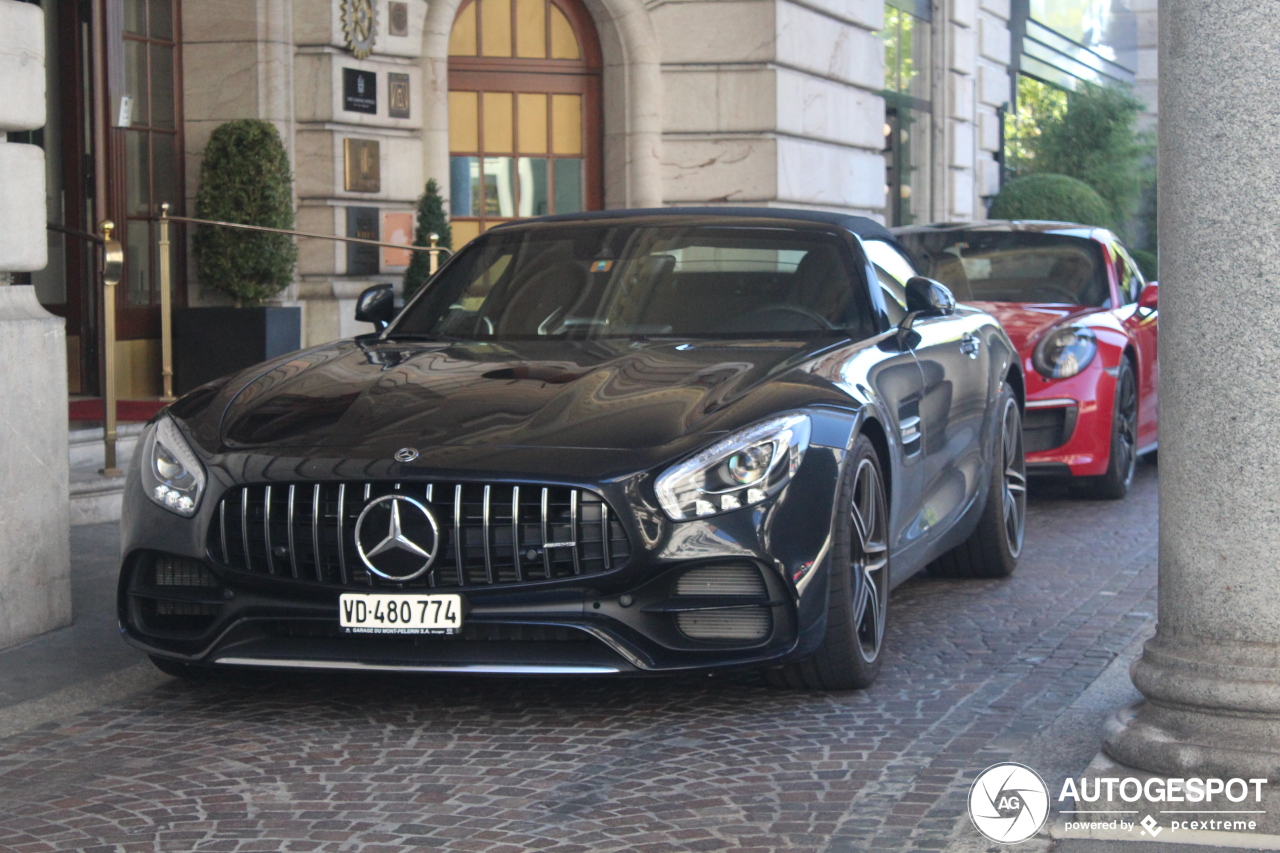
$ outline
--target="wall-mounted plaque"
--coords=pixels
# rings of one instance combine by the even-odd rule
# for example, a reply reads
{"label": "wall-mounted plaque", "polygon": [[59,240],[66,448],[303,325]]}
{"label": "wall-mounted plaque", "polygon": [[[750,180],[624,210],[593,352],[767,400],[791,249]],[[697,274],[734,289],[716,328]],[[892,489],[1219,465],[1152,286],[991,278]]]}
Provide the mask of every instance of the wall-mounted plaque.
{"label": "wall-mounted plaque", "polygon": [[369,114],[377,114],[377,76],[375,72],[349,68],[343,68],[343,92],[344,96],[343,105],[344,110]]}
{"label": "wall-mounted plaque", "polygon": [[389,22],[389,35],[394,36],[404,37],[409,35],[409,12],[408,3],[392,0],[389,4],[388,12]]}
{"label": "wall-mounted plaque", "polygon": [[376,140],[344,138],[345,191],[351,192],[374,193],[380,192],[380,143]]}
{"label": "wall-mounted plaque", "polygon": [[[375,207],[347,207],[346,211],[347,215],[347,237],[377,241],[379,237],[379,209]],[[378,262],[379,256],[377,246],[347,243],[347,274],[352,276],[375,275],[379,272]]]}
{"label": "wall-mounted plaque", "polygon": [[[414,218],[412,213],[404,212],[385,212],[382,217],[382,242],[411,246],[414,234]],[[413,253],[406,249],[393,249],[383,247],[382,252],[382,263],[384,267],[406,267],[410,264]]]}
{"label": "wall-mounted plaque", "polygon": [[388,73],[388,113],[391,118],[410,119],[410,78],[408,74],[398,73]]}

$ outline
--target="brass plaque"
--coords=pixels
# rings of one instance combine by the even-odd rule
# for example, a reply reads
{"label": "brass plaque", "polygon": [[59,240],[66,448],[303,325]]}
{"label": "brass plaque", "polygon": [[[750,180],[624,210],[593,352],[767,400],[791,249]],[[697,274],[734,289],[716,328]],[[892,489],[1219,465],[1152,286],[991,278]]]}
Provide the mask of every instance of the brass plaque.
{"label": "brass plaque", "polygon": [[388,103],[388,113],[391,118],[398,118],[405,119],[410,118],[410,79],[408,74],[398,73],[388,73],[389,98]]}
{"label": "brass plaque", "polygon": [[393,36],[404,37],[409,35],[409,12],[408,3],[392,0],[389,4],[389,33]]}
{"label": "brass plaque", "polygon": [[344,138],[345,179],[344,186],[347,192],[376,193],[381,191],[380,168],[380,143],[376,140]]}

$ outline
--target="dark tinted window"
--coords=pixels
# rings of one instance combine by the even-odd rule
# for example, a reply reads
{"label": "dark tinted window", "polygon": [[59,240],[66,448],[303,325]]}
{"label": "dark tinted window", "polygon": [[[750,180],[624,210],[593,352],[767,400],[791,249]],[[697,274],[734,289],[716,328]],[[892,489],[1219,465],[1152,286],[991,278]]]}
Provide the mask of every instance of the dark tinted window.
{"label": "dark tinted window", "polygon": [[913,234],[903,238],[916,256],[917,265],[926,270],[925,274],[946,284],[960,301],[1048,303],[1109,307],[1110,293],[1101,247],[1090,239],[1065,235],[1024,232],[942,232]]}
{"label": "dark tinted window", "polygon": [[393,334],[464,339],[600,338],[642,336],[746,337],[764,335],[816,336],[838,329],[860,336],[871,334],[872,323],[865,291],[843,240],[836,234],[810,229],[697,226],[622,226],[615,224],[576,224],[491,232],[469,245],[407,309],[391,330]]}

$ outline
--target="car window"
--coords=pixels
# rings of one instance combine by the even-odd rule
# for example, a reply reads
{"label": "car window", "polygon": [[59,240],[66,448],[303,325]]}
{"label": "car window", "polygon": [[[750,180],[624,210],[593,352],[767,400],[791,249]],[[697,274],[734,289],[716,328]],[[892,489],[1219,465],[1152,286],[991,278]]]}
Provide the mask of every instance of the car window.
{"label": "car window", "polygon": [[1020,231],[956,231],[911,236],[913,249],[929,275],[948,286],[959,301],[977,301],[1081,305],[1110,307],[1110,289],[1101,245],[1090,239],[1068,235]]}
{"label": "car window", "polygon": [[838,234],[811,228],[699,225],[630,225],[608,221],[494,230],[466,247],[432,282],[426,293],[413,300],[394,324],[391,333],[466,339],[601,338],[643,336],[698,336],[823,335],[837,331],[864,337],[874,332],[874,321],[862,277],[844,240]]}
{"label": "car window", "polygon": [[917,274],[911,262],[895,247],[884,241],[871,239],[863,241],[864,249],[875,268],[888,315],[891,322],[896,325],[904,318],[907,312],[906,307],[905,286],[908,280]]}
{"label": "car window", "polygon": [[1136,303],[1145,284],[1142,276],[1135,263],[1124,248],[1119,242],[1113,242],[1111,246],[1113,255],[1115,259],[1115,268],[1121,304],[1131,304]]}

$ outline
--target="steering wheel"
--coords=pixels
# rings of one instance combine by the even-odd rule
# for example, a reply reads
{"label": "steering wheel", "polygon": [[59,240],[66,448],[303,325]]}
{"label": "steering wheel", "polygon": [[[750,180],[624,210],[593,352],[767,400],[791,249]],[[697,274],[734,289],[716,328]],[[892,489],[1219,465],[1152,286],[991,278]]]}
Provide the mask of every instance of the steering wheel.
{"label": "steering wheel", "polygon": [[[820,330],[830,330],[835,328],[830,321],[813,309],[791,303],[778,303],[764,306],[732,319],[720,326],[721,331],[756,331],[750,328],[752,324],[745,322],[749,318],[757,317],[773,313],[786,313],[798,315],[815,323]],[[792,331],[792,330],[774,330],[766,331]]]}

